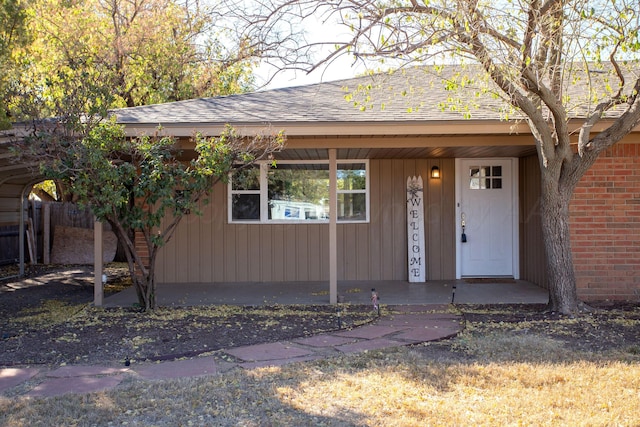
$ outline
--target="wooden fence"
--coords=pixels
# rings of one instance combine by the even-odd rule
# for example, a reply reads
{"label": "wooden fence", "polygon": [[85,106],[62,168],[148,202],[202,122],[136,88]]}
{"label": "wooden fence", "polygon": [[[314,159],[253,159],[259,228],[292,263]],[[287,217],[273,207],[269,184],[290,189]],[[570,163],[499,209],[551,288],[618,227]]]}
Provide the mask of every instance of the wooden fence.
{"label": "wooden fence", "polygon": [[14,264],[18,262],[19,254],[19,225],[0,226],[0,265]]}
{"label": "wooden fence", "polygon": [[[49,263],[49,257],[55,229],[60,226],[94,229],[94,219],[90,209],[82,209],[75,204],[64,202],[51,202],[29,201],[25,233],[25,260],[32,263]],[[17,263],[19,259],[19,224],[0,227],[0,265]],[[105,229],[109,229],[109,225],[105,225]]]}

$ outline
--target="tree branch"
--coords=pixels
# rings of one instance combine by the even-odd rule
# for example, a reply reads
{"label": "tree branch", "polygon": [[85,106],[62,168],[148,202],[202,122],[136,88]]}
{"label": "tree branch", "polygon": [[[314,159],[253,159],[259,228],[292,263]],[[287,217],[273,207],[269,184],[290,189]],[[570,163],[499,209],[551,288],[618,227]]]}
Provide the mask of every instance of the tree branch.
{"label": "tree branch", "polygon": [[584,150],[593,151],[598,153],[611,146],[619,141],[636,127],[640,124],[640,94],[640,78],[638,78],[634,85],[632,93],[628,100],[629,106],[624,113],[619,116],[612,125],[602,132],[597,135],[584,146]]}

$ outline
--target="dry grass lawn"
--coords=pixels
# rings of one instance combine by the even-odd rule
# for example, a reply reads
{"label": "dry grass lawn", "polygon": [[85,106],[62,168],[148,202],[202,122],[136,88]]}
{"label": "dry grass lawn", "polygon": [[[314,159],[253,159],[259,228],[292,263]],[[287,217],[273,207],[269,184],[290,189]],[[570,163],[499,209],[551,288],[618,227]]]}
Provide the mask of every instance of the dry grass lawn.
{"label": "dry grass lawn", "polygon": [[184,379],[177,381],[148,382],[132,378],[115,390],[87,395],[71,395],[48,399],[0,398],[0,426],[355,426],[640,426],[640,356],[633,350],[610,351],[603,353],[567,351],[559,341],[536,333],[521,334],[507,326],[487,334],[476,334],[471,324],[469,330],[453,340],[421,346],[331,358],[326,360],[275,368],[265,368],[247,371],[238,369],[214,377]]}

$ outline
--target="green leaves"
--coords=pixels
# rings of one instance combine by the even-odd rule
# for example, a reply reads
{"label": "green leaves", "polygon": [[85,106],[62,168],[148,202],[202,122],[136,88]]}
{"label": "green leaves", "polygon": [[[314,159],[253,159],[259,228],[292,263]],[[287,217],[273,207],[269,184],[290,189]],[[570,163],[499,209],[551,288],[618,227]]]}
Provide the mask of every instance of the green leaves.
{"label": "green leaves", "polygon": [[11,102],[7,102],[13,87],[19,78],[20,68],[20,54],[30,39],[26,30],[28,15],[25,2],[21,0],[3,0],[0,4],[0,129],[5,129],[10,127],[10,116],[9,111]]}
{"label": "green leaves", "polygon": [[[252,83],[250,46],[246,41],[233,39],[218,33],[207,10],[193,3],[185,4],[172,0],[151,0],[143,2],[93,0],[64,2],[53,0],[36,0],[27,4],[20,0],[7,0],[0,7],[0,89],[12,116],[18,120],[45,117],[105,117],[108,109],[188,99],[203,96],[224,95],[246,91]],[[18,47],[22,48],[11,73],[4,69],[5,59]],[[10,28],[22,28],[25,35],[18,44],[17,38],[9,35]],[[0,105],[0,121],[7,110]],[[5,97],[6,91],[10,86],[13,91]],[[14,7],[19,8],[20,14],[12,12]],[[3,48],[9,42],[13,48]],[[14,79],[9,86],[9,75]]]}
{"label": "green leaves", "polygon": [[[206,138],[201,135],[195,137],[195,150],[185,154],[179,148],[180,142],[173,137],[144,135],[134,138],[126,137],[123,128],[111,119],[90,127],[85,125],[80,134],[68,133],[43,133],[26,141],[22,156],[40,162],[44,175],[64,182],[66,187],[71,188],[79,204],[90,207],[98,220],[110,223],[127,251],[130,261],[141,274],[132,281],[140,288],[140,305],[147,309],[155,307],[155,295],[153,273],[156,252],[170,239],[184,215],[200,213],[199,208],[218,181],[226,182],[230,173],[236,168],[245,166],[260,158],[267,158],[282,147],[284,140],[283,132],[246,137],[239,134],[229,125],[220,136]],[[148,260],[141,255],[131,239],[135,234],[146,246],[143,252],[148,255]]]}

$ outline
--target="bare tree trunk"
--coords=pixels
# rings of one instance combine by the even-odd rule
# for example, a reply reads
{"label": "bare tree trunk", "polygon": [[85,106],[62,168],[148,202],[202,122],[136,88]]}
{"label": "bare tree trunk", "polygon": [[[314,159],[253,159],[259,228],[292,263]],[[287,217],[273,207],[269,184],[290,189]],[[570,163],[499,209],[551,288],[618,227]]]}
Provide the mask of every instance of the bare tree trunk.
{"label": "bare tree trunk", "polygon": [[148,305],[147,310],[155,310],[156,306],[157,306],[156,301],[157,292],[156,287],[155,268],[157,249],[155,247],[149,251],[150,253],[148,271],[147,283],[146,283],[149,294]]}
{"label": "bare tree trunk", "polygon": [[149,266],[141,265],[142,259],[135,254],[135,246],[129,238],[127,231],[117,222],[109,220],[113,230],[123,245],[124,252],[127,260],[130,276],[138,299],[139,306],[146,312],[155,309],[155,276],[152,271],[155,267],[155,263],[157,248],[149,248],[150,257],[149,258]]}
{"label": "bare tree trunk", "polygon": [[131,272],[138,299],[138,303],[142,309],[146,312],[156,309],[156,303],[155,298],[156,294],[155,287],[155,276],[152,271],[155,267],[151,261],[145,272],[141,265],[136,271],[135,267]]}
{"label": "bare tree trunk", "polygon": [[[155,268],[155,254],[150,252],[155,250],[150,248],[149,264],[146,266],[142,265],[138,265],[138,271],[135,272],[138,298],[140,307],[146,312],[153,311],[156,307],[156,303],[155,276],[153,272]],[[140,258],[136,258],[140,263]]]}
{"label": "bare tree trunk", "polygon": [[572,191],[562,189],[558,182],[552,177],[546,177],[543,169],[541,214],[542,222],[542,229],[548,269],[547,274],[549,286],[549,307],[551,311],[567,314],[575,313],[578,308],[578,300],[576,286],[576,279],[571,248],[569,224],[569,207]]}

